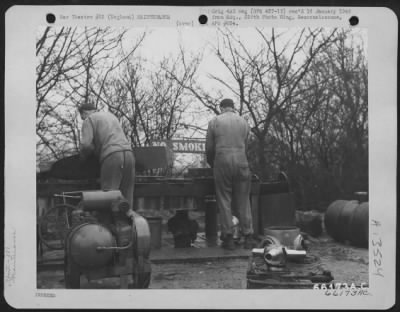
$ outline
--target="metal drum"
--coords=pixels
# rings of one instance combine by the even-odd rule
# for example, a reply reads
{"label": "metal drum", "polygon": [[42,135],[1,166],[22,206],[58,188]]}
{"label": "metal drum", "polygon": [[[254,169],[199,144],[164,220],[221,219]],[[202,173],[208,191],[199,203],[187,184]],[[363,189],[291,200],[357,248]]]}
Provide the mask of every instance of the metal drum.
{"label": "metal drum", "polygon": [[353,215],[354,211],[359,204],[359,202],[355,200],[353,201],[348,201],[342,208],[339,212],[337,222],[337,224],[334,230],[334,232],[336,236],[336,240],[340,242],[343,242],[350,239],[350,231],[351,227],[350,225]]}
{"label": "metal drum", "polygon": [[368,247],[369,233],[369,202],[364,202],[359,205],[355,208],[350,221],[349,238],[352,244],[356,246],[364,247]]}
{"label": "metal drum", "polygon": [[353,245],[367,247],[368,245],[368,203],[366,202],[361,204],[355,200],[348,201],[344,200],[337,200],[329,206],[325,214],[325,225],[326,231],[331,237],[340,242],[350,241]]}
{"label": "metal drum", "polygon": [[113,252],[112,250],[98,250],[97,247],[116,247],[116,242],[115,238],[107,228],[99,224],[93,224],[88,223],[75,227],[68,236],[69,248],[71,258],[76,264],[84,268],[95,268],[105,266],[112,260]]}
{"label": "metal drum", "polygon": [[332,237],[336,239],[336,229],[338,221],[339,213],[343,207],[347,202],[346,200],[337,200],[330,204],[325,213],[324,219],[325,229],[328,234]]}

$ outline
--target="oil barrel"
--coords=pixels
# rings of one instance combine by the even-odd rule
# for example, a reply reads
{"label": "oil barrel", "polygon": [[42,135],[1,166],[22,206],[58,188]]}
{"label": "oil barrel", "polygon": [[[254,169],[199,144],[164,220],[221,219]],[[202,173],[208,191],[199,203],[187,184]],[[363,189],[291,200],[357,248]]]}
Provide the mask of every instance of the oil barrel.
{"label": "oil barrel", "polygon": [[354,245],[368,247],[368,203],[360,203],[356,200],[337,200],[330,204],[326,212],[324,220],[326,232],[337,241],[340,242],[350,241]]}
{"label": "oil barrel", "polygon": [[260,195],[259,208],[259,224],[260,230],[270,226],[294,226],[296,219],[294,195],[293,193],[277,193],[273,194],[266,194]]}
{"label": "oil barrel", "polygon": [[337,222],[337,226],[335,228],[336,240],[340,242],[343,242],[347,240],[350,240],[350,231],[351,227],[350,223],[354,212],[358,205],[359,207],[359,202],[355,200],[354,200],[346,202],[346,203],[342,208],[338,216]]}
{"label": "oil barrel", "polygon": [[345,200],[336,200],[328,206],[327,210],[326,210],[324,218],[325,228],[328,235],[335,239],[336,239],[337,235],[336,234],[336,229],[338,221],[339,215],[340,213],[347,201]]}
{"label": "oil barrel", "polygon": [[349,238],[351,243],[356,246],[364,247],[368,247],[369,233],[369,202],[363,202],[356,207],[352,215],[352,219],[350,221],[350,234]]}

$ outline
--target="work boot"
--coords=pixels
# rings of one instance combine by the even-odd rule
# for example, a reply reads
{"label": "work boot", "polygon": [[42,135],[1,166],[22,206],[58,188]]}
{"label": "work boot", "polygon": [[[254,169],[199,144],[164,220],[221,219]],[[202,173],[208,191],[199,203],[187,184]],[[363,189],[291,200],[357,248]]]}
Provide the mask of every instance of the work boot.
{"label": "work boot", "polygon": [[234,239],[233,241],[233,236],[230,234],[226,234],[228,235],[224,235],[223,239],[222,237],[222,242],[221,247],[228,250],[234,250],[235,248]]}
{"label": "work boot", "polygon": [[245,236],[244,246],[242,246],[246,249],[252,249],[256,247],[257,245],[257,243],[253,237],[253,235],[251,234]]}

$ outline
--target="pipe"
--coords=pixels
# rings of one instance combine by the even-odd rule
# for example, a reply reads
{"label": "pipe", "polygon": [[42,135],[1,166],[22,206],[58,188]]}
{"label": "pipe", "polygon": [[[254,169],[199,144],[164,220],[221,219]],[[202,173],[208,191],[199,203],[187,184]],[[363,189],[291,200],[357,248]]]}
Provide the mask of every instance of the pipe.
{"label": "pipe", "polygon": [[264,259],[268,265],[273,266],[284,266],[286,262],[286,255],[284,247],[280,246],[275,246],[265,251],[264,255]]}
{"label": "pipe", "polygon": [[296,261],[304,259],[306,255],[306,250],[296,250],[288,249],[280,245],[273,245],[275,246],[270,246],[263,248],[253,248],[251,252],[255,255],[263,255],[265,261],[268,265],[273,266],[282,266],[288,261]]}
{"label": "pipe", "polygon": [[131,239],[131,240],[127,245],[123,246],[100,246],[96,247],[96,250],[100,251],[105,250],[114,250],[118,251],[128,249],[133,245],[133,239]]}
{"label": "pipe", "polygon": [[85,210],[106,210],[110,209],[111,211],[111,206],[113,202],[124,199],[124,198],[119,190],[101,191],[82,191],[82,203]]}
{"label": "pipe", "polygon": [[286,249],[285,247],[285,251],[288,258],[302,256],[306,256],[306,251],[304,250],[298,250]]}
{"label": "pipe", "polygon": [[258,255],[263,255],[265,251],[265,248],[253,248],[252,251],[253,254]]}
{"label": "pipe", "polygon": [[300,261],[304,259],[306,255],[306,251],[304,250],[295,250],[283,248],[286,255],[287,260],[289,261],[293,261],[295,262]]}

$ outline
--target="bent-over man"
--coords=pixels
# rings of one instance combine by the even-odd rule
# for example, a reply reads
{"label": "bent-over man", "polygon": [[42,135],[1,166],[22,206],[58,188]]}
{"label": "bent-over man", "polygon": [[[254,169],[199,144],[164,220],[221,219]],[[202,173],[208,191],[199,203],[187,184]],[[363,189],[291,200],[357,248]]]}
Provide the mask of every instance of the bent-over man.
{"label": "bent-over man", "polygon": [[102,190],[120,190],[122,194],[128,201],[131,209],[133,209],[133,199],[135,172],[135,160],[131,146],[124,133],[118,120],[113,114],[103,111],[97,111],[93,103],[85,103],[78,108],[83,122],[81,134],[80,154],[83,161],[93,153],[99,158],[100,166],[100,181]]}
{"label": "bent-over man", "polygon": [[253,238],[253,229],[250,202],[251,175],[246,152],[250,128],[245,119],[234,112],[234,102],[230,99],[225,99],[220,102],[221,114],[215,117],[209,122],[206,139],[206,151],[207,161],[213,169],[216,191],[216,198],[220,216],[222,247],[226,249],[233,250],[235,247],[233,236],[232,211],[238,214],[242,232],[245,237],[244,248],[249,249],[255,247],[255,242]]}

